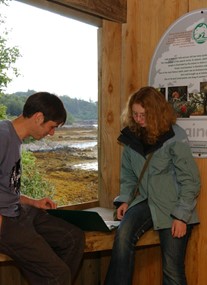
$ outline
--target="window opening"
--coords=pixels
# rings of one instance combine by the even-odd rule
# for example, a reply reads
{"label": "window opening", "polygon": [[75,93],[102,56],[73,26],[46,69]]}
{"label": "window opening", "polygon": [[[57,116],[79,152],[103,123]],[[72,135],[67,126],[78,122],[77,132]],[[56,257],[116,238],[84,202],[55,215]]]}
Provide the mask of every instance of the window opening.
{"label": "window opening", "polygon": [[21,76],[14,78],[5,91],[5,95],[1,98],[7,107],[8,116],[12,115],[10,105],[6,103],[9,94],[10,98],[23,98],[37,91],[48,91],[61,97],[68,112],[68,119],[66,125],[58,129],[54,136],[45,138],[40,141],[30,141],[23,145],[23,149],[31,151],[36,158],[37,170],[44,179],[54,187],[53,198],[59,206],[90,202],[98,199],[98,187],[97,122],[98,103],[97,48],[97,27],[92,26],[57,14],[16,1],[12,1],[2,11],[6,16],[6,23],[9,30],[9,44],[18,46],[21,55],[16,64]]}

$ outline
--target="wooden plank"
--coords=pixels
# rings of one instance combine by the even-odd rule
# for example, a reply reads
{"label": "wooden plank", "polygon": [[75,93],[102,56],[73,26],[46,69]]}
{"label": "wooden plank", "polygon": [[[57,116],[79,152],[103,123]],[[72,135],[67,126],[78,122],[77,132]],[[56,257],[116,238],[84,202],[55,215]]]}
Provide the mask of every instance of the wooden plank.
{"label": "wooden plank", "polygon": [[57,1],[52,0],[48,0],[48,2],[52,2],[58,4],[60,4],[66,7],[73,8],[79,11],[87,13],[92,15],[97,16],[103,19],[111,20],[115,22],[123,23],[126,22],[127,5],[127,1],[125,0],[104,0],[106,1],[100,0],[55,0]]}
{"label": "wooden plank", "polygon": [[83,203],[72,205],[59,206],[58,209],[71,210],[82,210],[91,208],[98,207],[99,205],[99,201],[93,201],[91,202]]}
{"label": "wooden plank", "polygon": [[[154,244],[147,246],[137,246],[136,250],[135,251],[135,267],[133,279],[133,285],[142,284],[142,285],[157,284],[161,284],[161,279],[162,275],[161,268],[161,257],[160,248],[157,244],[153,245]],[[109,251],[104,251],[100,253],[101,257],[100,265],[101,267],[101,275],[100,280],[103,281],[99,283],[103,285],[108,268],[111,256]],[[141,244],[141,238],[137,245]],[[143,240],[145,236],[146,237],[144,234]]]}
{"label": "wooden plank", "polygon": [[196,10],[204,8],[206,9],[207,5],[207,1],[205,0],[189,0],[189,12],[193,10]]}
{"label": "wooden plank", "polygon": [[[190,285],[206,285],[207,275],[206,265],[207,249],[207,236],[206,232],[207,226],[206,210],[207,196],[207,181],[206,177],[207,169],[207,158],[197,158],[196,161],[199,168],[200,173],[201,177],[201,190],[200,194],[198,198],[198,203],[197,208],[200,221],[200,224],[196,226],[193,230],[188,246],[186,260],[186,268],[188,283]],[[207,6],[207,1],[206,4]]]}
{"label": "wooden plank", "polygon": [[[110,258],[109,250],[111,250],[113,245],[114,237],[114,232],[109,233],[95,232],[86,232],[86,242],[85,253],[81,269],[78,275],[76,280],[75,285],[90,285],[98,284],[100,280],[104,280]],[[157,232],[150,230],[143,235],[137,243],[137,248],[139,249],[150,248],[159,245],[159,237]],[[15,268],[11,259],[7,255],[0,254],[0,262],[5,265],[9,265],[1,272],[5,274],[7,268],[10,277],[14,275],[16,269]],[[151,255],[152,248],[150,251],[146,250],[136,253],[139,257],[142,256],[141,263],[143,265],[143,261],[147,269],[147,259],[151,260],[150,264],[154,264],[154,260],[157,258],[155,253],[153,259]],[[15,280],[15,283],[6,283],[9,285],[20,285],[21,280],[25,278],[20,276],[20,281]],[[157,272],[154,267],[152,268],[151,275]],[[106,260],[106,256],[104,256],[104,252],[108,252],[107,263]],[[96,254],[100,252],[101,254],[101,260],[99,255]],[[135,271],[135,281],[137,275]],[[99,267],[101,263],[101,271]],[[140,264],[140,258],[138,258],[139,262]],[[103,271],[103,265],[105,266]],[[145,278],[143,275],[143,281]],[[138,284],[137,282],[132,284]],[[2,275],[1,276],[2,281]],[[9,281],[9,279],[6,280]],[[145,283],[142,284],[145,285]]]}
{"label": "wooden plank", "polygon": [[80,21],[84,23],[100,27],[102,26],[102,20],[100,17],[92,15],[87,14],[87,13],[76,10],[73,8],[63,6],[65,5],[60,5],[60,3],[50,2],[49,2],[46,0],[15,0],[32,6],[33,6],[37,8],[43,9],[48,11],[54,13],[58,14],[62,16],[68,17],[75,20]]}
{"label": "wooden plank", "polygon": [[[113,231],[108,233],[102,232],[85,232],[86,239],[86,243],[84,252],[94,252],[107,250],[111,250],[113,245],[114,239],[115,231]],[[159,238],[158,233],[152,230],[150,230],[147,232],[138,240],[137,245],[139,247],[155,245],[159,245]],[[12,259],[6,255],[2,254],[0,254],[0,262],[2,262],[11,261]]]}
{"label": "wooden plank", "polygon": [[18,267],[17,268],[13,261],[9,263],[4,263],[0,264],[0,284],[3,285],[29,285],[26,279],[22,274]]}
{"label": "wooden plank", "polygon": [[[96,232],[86,232],[86,241],[85,252],[94,252],[98,251],[111,250],[113,245],[115,232],[108,233]],[[159,245],[159,236],[157,232],[152,230],[149,230],[139,239],[137,243],[137,247],[142,247],[155,245]]]}
{"label": "wooden plank", "polygon": [[100,165],[99,166],[99,191],[100,207],[113,208],[113,200],[119,192],[120,152],[120,148],[116,141],[120,131],[120,115],[121,69],[121,60],[122,52],[121,48],[122,32],[122,25],[107,21],[103,21],[103,28],[99,30],[100,47],[101,45],[100,52],[101,56],[99,65],[100,74],[101,78],[100,87],[99,105],[102,107],[99,116],[99,138],[98,149]]}
{"label": "wooden plank", "polygon": [[92,285],[99,284],[100,280],[100,263],[99,254],[85,254],[83,260],[77,277],[74,284],[72,285]]}
{"label": "wooden plank", "polygon": [[148,247],[144,250],[138,247],[135,253],[135,269],[133,277],[133,285],[142,284],[142,285],[157,284],[162,284],[162,277],[161,254],[160,247],[156,246],[150,246],[152,247]]}

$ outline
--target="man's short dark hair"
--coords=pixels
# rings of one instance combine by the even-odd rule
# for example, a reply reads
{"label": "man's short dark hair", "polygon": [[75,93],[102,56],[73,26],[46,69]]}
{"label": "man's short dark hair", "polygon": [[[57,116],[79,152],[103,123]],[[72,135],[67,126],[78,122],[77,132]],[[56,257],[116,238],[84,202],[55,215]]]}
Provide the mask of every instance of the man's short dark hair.
{"label": "man's short dark hair", "polygon": [[38,112],[42,112],[44,116],[44,122],[50,121],[50,120],[58,123],[59,124],[64,124],[66,120],[67,114],[63,104],[59,97],[53,94],[46,92],[38,92],[28,97],[23,108],[23,115],[25,118],[29,118],[33,115]]}

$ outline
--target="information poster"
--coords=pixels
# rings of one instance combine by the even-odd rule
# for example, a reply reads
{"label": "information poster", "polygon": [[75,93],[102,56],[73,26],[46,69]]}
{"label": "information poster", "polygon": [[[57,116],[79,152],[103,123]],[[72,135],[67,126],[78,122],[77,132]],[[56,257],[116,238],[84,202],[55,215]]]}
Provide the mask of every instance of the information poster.
{"label": "information poster", "polygon": [[151,62],[149,77],[149,85],[153,86],[161,91],[166,98],[173,106],[176,111],[178,118],[177,123],[185,129],[188,135],[194,156],[203,157],[207,157],[207,9],[201,9],[186,14],[171,25],[161,39],[156,49]]}

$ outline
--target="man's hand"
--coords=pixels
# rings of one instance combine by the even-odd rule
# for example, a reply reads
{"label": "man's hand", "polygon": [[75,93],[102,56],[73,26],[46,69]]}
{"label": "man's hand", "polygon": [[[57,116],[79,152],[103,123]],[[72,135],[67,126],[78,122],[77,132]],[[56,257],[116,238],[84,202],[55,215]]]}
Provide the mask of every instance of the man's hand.
{"label": "man's hand", "polygon": [[171,231],[172,229],[172,236],[175,238],[179,238],[183,237],[186,233],[187,229],[187,225],[182,221],[176,219],[174,220],[173,221],[172,226]]}
{"label": "man's hand", "polygon": [[24,195],[22,195],[21,194],[20,199],[21,204],[27,204],[33,206],[37,208],[46,209],[56,209],[57,207],[56,203],[49,198],[47,197],[40,199],[34,199]]}
{"label": "man's hand", "polygon": [[43,198],[39,200],[34,200],[34,202],[33,206],[38,208],[45,209],[56,209],[57,207],[56,203],[49,198],[45,197],[47,198]]}

